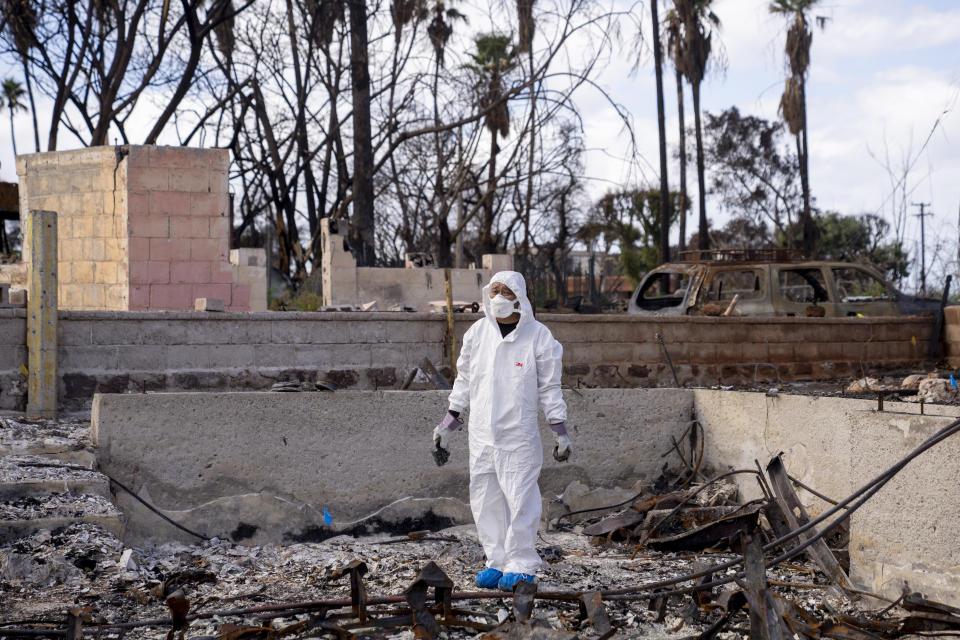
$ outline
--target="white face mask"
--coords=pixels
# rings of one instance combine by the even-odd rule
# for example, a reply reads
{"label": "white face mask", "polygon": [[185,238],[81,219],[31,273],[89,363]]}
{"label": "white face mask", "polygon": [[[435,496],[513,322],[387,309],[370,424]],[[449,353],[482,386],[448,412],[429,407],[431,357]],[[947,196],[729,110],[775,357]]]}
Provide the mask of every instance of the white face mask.
{"label": "white face mask", "polygon": [[490,308],[495,317],[503,319],[508,317],[517,311],[514,306],[517,301],[515,300],[510,300],[501,294],[499,294],[490,300]]}

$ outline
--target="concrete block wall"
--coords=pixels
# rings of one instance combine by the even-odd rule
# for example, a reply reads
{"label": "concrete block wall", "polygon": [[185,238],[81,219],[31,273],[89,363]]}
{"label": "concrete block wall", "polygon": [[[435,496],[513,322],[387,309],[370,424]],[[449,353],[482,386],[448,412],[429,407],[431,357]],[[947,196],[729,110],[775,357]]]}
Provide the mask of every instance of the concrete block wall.
{"label": "concrete block wall", "polygon": [[[265,308],[265,269],[262,286],[249,268],[236,274],[228,256],[229,231],[228,150],[132,146],[104,147],[18,156],[21,212],[41,208],[59,213],[59,299],[61,308],[80,310],[191,310],[195,298],[219,298],[229,310],[238,311]],[[24,246],[24,262],[29,263],[29,246]]]}
{"label": "concrete block wall", "polygon": [[[127,206],[124,186],[128,175],[121,147],[99,147],[78,150],[17,156],[21,220],[21,228],[27,228],[24,221],[27,210],[36,209],[55,211],[58,215],[58,303],[63,308],[90,309],[127,309],[129,302]],[[31,247],[25,237],[23,244],[23,263],[30,264]]]}
{"label": "concrete block wall", "polygon": [[26,289],[27,283],[27,270],[25,262],[18,262],[20,263],[4,264],[0,265],[0,284],[7,284],[11,285],[11,290],[17,290]]}
{"label": "concrete block wall", "polygon": [[0,410],[23,410],[26,405],[27,376],[22,372],[27,363],[26,334],[26,309],[0,308]]}
{"label": "concrete block wall", "polygon": [[424,322],[399,313],[364,314],[375,322],[356,322],[357,313],[231,313],[173,312],[162,313],[62,312],[60,321],[59,348],[61,375],[61,399],[66,407],[87,407],[94,392],[136,392],[178,390],[263,390],[279,381],[329,379],[344,388],[393,388],[403,381],[404,373],[427,357],[440,366],[443,362],[442,326],[437,322]]}
{"label": "concrete block wall", "polygon": [[267,261],[265,248],[242,248],[230,250],[230,262],[232,266],[233,282],[235,286],[248,286],[250,293],[249,311],[260,312],[267,310]]}
{"label": "concrete block wall", "polygon": [[656,386],[673,383],[672,375],[656,334],[661,334],[681,385],[688,386],[800,380],[825,380],[861,376],[866,371],[879,372],[916,366],[928,355],[933,318],[913,316],[878,318],[811,318],[789,317],[762,318],[668,317],[657,318],[622,315],[589,316],[588,315],[544,315],[541,319],[564,346],[565,374],[570,383],[609,387]]}
{"label": "concrete block wall", "polygon": [[128,204],[131,248],[130,277],[130,310],[180,310],[192,308],[195,298],[217,298],[223,300],[228,309],[240,311],[249,310],[250,286],[233,283],[233,268],[228,259],[229,211],[228,182],[229,152],[225,150],[195,149],[176,147],[130,147],[126,163],[128,174]]}
{"label": "concrete block wall", "polygon": [[960,367],[960,306],[949,306],[944,309],[945,317],[945,325],[943,338],[946,352],[945,355],[950,366],[956,368]]}
{"label": "concrete block wall", "polygon": [[[403,305],[422,311],[430,310],[430,302],[445,301],[445,279],[444,268],[380,268],[358,267],[351,253],[346,249],[344,235],[331,231],[330,219],[322,219],[321,223],[322,261],[322,289],[324,305],[359,305],[376,300],[379,310],[386,310],[395,305]],[[465,302],[480,301],[483,287],[497,271],[512,269],[512,255],[486,255],[482,257],[484,269],[451,269],[451,280],[454,300]]]}
{"label": "concrete block wall", "polygon": [[[88,407],[93,391],[228,390],[268,389],[276,381],[328,379],[347,389],[395,389],[427,357],[446,375],[451,373],[443,313],[212,313],[196,312],[138,313],[63,311],[59,321],[60,399],[67,408]],[[662,334],[682,386],[740,385],[798,380],[831,380],[920,367],[926,356],[933,323],[930,318],[645,318],[626,316],[541,315],[541,319],[564,346],[564,384],[570,387],[674,387],[673,378],[655,334]],[[9,322],[21,327],[24,309],[0,310],[0,330],[17,336],[18,328],[4,329]],[[479,315],[455,314],[458,341]],[[11,386],[18,367],[0,366],[0,380]]]}

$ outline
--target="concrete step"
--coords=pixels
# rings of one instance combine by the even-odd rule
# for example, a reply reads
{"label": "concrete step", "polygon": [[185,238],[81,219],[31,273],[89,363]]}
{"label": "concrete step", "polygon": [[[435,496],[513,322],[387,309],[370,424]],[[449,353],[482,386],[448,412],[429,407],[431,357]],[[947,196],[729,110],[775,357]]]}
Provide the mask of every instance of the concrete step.
{"label": "concrete step", "polygon": [[88,423],[80,420],[69,420],[61,422],[39,421],[28,421],[22,417],[0,416],[0,457],[14,455],[44,456],[51,462],[59,462],[93,469],[96,462],[93,445],[90,439]]}
{"label": "concrete step", "polygon": [[89,435],[89,427],[86,420],[32,421],[19,416],[0,416],[0,544],[30,536],[42,530],[53,531],[79,522],[98,525],[119,537],[125,528],[121,513],[113,503],[108,478],[95,470],[96,461]]}
{"label": "concrete step", "polygon": [[118,536],[122,535],[123,525],[120,512],[110,500],[104,496],[84,493],[62,492],[38,496],[24,495],[0,502],[0,544],[31,535],[43,529],[52,530],[67,526],[74,523],[89,523],[99,525]]}
{"label": "concrete step", "polygon": [[23,520],[0,521],[0,546],[32,535],[42,530],[53,531],[66,527],[72,524],[85,523],[99,525],[117,537],[122,537],[124,525],[119,515],[111,516],[100,516],[93,515],[84,517],[64,518],[55,517]]}
{"label": "concrete step", "polygon": [[28,455],[0,456],[0,502],[9,502],[20,498],[33,497],[37,498],[65,492],[94,495],[111,499],[109,481],[103,474],[72,464],[64,464],[57,459],[46,456]]}

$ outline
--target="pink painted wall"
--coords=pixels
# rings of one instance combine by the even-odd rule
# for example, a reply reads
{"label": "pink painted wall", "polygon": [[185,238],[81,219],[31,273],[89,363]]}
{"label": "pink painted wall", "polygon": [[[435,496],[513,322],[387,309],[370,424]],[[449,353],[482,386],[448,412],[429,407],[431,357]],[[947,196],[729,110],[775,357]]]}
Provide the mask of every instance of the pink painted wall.
{"label": "pink painted wall", "polygon": [[234,284],[232,267],[228,257],[229,212],[228,179],[229,153],[225,150],[206,150],[175,147],[131,147],[126,161],[128,195],[130,310],[192,310],[195,298],[219,298],[231,312],[250,310],[250,285]]}

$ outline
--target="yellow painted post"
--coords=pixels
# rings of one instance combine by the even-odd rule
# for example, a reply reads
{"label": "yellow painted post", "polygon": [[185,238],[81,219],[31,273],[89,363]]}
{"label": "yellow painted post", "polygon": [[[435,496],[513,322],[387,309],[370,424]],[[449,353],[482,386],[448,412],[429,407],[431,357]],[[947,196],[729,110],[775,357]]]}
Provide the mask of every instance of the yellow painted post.
{"label": "yellow painted post", "polygon": [[58,365],[57,360],[57,269],[58,263],[57,240],[57,213],[49,211],[30,210],[26,218],[27,227],[25,235],[30,245],[30,269],[28,279],[27,338],[28,360],[28,382],[27,415],[31,417],[51,418],[56,416],[57,408]]}
{"label": "yellow painted post", "polygon": [[449,268],[444,269],[447,322],[447,332],[449,337],[449,341],[451,362],[451,369],[454,379],[457,373],[456,367],[457,361],[456,341],[453,305],[453,300],[451,276],[451,272]]}

